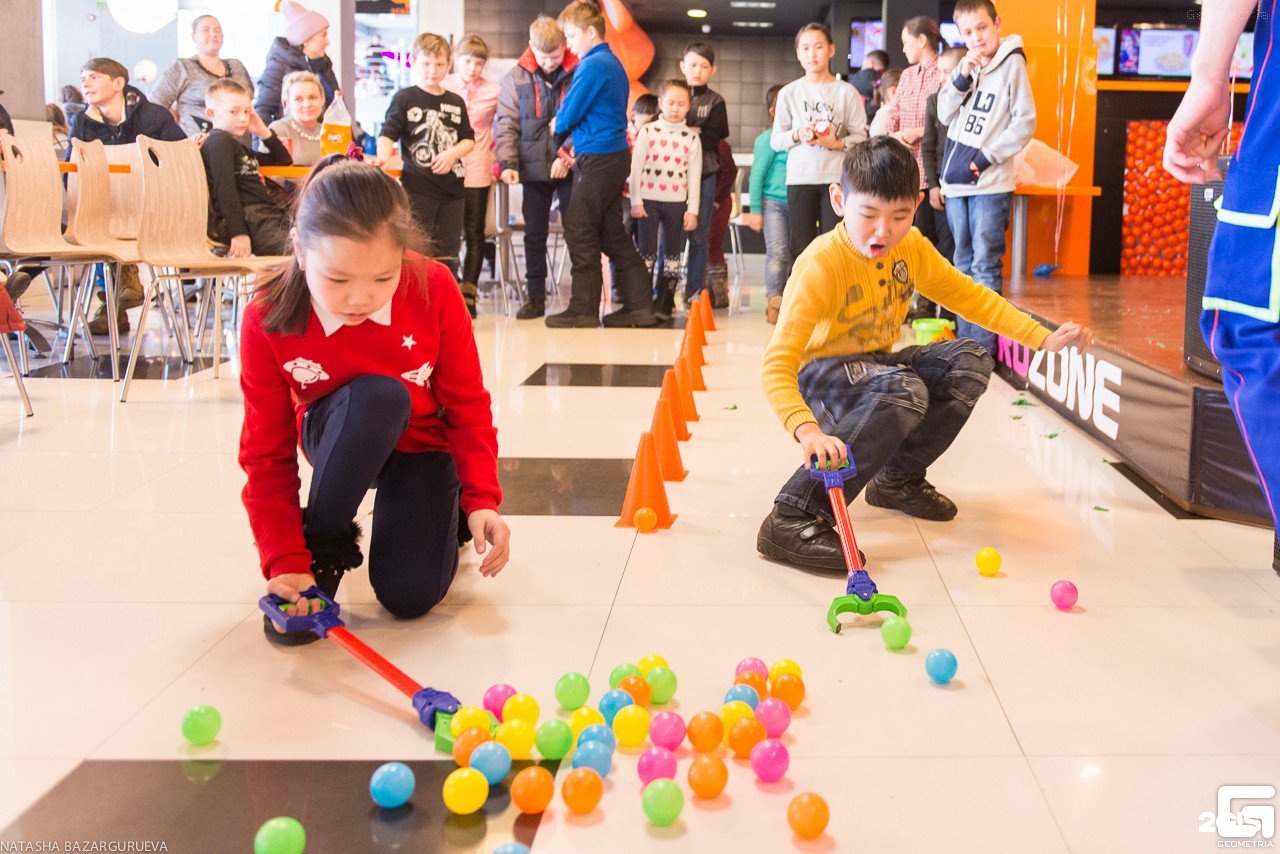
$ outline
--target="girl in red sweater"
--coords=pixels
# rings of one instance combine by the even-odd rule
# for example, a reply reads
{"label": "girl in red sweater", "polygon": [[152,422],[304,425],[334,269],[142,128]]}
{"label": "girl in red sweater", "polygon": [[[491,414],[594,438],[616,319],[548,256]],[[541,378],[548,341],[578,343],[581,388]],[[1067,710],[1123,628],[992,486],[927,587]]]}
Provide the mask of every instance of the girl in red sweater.
{"label": "girl in red sweater", "polygon": [[[320,610],[322,602],[299,597],[312,583],[333,597],[345,571],[362,565],[355,514],[368,488],[377,488],[369,547],[369,579],[381,605],[400,619],[422,616],[444,597],[456,573],[460,540],[474,538],[483,576],[497,575],[508,559],[509,528],[500,515],[496,435],[468,311],[447,267],[407,249],[421,241],[403,188],[378,168],[334,156],[316,166],[298,198],[291,263],[263,287],[246,311],[241,332],[241,383],[246,408],[238,459],[248,478],[243,497],[269,591],[293,603],[289,614]],[[306,509],[299,504],[298,444],[314,469]],[[318,637],[311,633],[280,634],[268,619],[263,626],[270,640],[301,644]]]}

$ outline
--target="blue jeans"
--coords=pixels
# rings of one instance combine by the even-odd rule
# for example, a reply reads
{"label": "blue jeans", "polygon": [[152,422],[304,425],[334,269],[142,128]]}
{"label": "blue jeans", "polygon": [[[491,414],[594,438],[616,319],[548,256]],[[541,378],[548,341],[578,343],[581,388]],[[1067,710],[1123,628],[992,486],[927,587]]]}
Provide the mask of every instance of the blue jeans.
{"label": "blue jeans", "polygon": [[[988,383],[994,359],[970,340],[956,339],[889,352],[879,352],[829,358],[809,363],[798,374],[799,389],[823,432],[849,444],[858,473],[845,484],[845,499],[850,502],[880,470],[908,479],[923,479],[928,468],[954,442]],[[803,465],[791,477],[774,500],[835,524],[823,483],[812,479]]]}
{"label": "blue jeans", "polygon": [[697,228],[689,234],[689,252],[685,290],[686,300],[692,299],[697,293],[706,287],[706,273],[708,261],[708,244],[717,178],[716,172],[702,178]]}
{"label": "blue jeans", "polygon": [[791,253],[787,203],[766,199],[763,203],[763,230],[766,250],[765,273],[765,287],[766,297],[781,296],[792,269],[793,259]]}
{"label": "blue jeans", "polygon": [[[1005,234],[1008,226],[1012,193],[994,194],[946,198],[945,210],[955,244],[953,263],[958,270],[998,293],[1002,292],[1002,273],[1003,257],[1006,247]],[[957,317],[957,338],[971,338],[991,352],[995,347],[995,334],[963,318]]]}

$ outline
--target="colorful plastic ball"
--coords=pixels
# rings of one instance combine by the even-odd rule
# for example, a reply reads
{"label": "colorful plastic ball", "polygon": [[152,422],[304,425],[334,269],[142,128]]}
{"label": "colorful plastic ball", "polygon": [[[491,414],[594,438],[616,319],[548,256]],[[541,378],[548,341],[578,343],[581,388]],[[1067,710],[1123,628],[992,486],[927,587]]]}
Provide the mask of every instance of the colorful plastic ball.
{"label": "colorful plastic ball", "polygon": [[573,768],[589,767],[595,770],[602,778],[607,777],[612,768],[613,753],[604,742],[597,741],[590,741],[579,745],[573,756],[572,763]]}
{"label": "colorful plastic ball", "polygon": [[1002,562],[1002,558],[1000,554],[997,550],[988,547],[980,549],[975,556],[975,563],[980,574],[986,577],[994,577],[999,572]]}
{"label": "colorful plastic ball", "polygon": [[489,731],[492,723],[487,710],[483,708],[474,706],[462,706],[454,715],[450,722],[450,732],[455,738],[467,729],[478,728]]}
{"label": "colorful plastic ball", "polygon": [[186,712],[181,723],[181,731],[184,738],[191,744],[195,746],[207,745],[216,739],[221,727],[221,716],[217,709],[208,705],[199,705]]}
{"label": "colorful plastic ball", "polygon": [[776,782],[784,776],[789,767],[789,753],[786,747],[781,741],[774,739],[766,739],[755,745],[750,753],[750,758],[753,769],[761,781],[768,783]]}
{"label": "colorful plastic ball", "polygon": [[677,749],[684,740],[687,729],[685,721],[678,713],[670,711],[662,711],[653,716],[650,724],[649,737],[653,744],[673,751]]}
{"label": "colorful plastic ball", "polygon": [[533,748],[536,738],[536,731],[533,724],[523,719],[517,719],[499,724],[494,736],[495,741],[506,747],[513,759],[521,760],[531,758]]}
{"label": "colorful plastic ball", "polygon": [[750,757],[754,748],[766,739],[766,732],[763,724],[753,717],[741,719],[735,722],[730,730],[728,741],[730,748],[738,759],[746,759]]}
{"label": "colorful plastic ball", "polygon": [[604,724],[604,717],[597,708],[584,706],[575,710],[570,714],[569,721],[570,726],[576,738],[580,738],[581,733],[590,726],[597,724]]}
{"label": "colorful plastic ball", "polygon": [[507,722],[519,719],[527,721],[531,724],[537,725],[540,714],[540,708],[537,700],[528,694],[513,694],[503,705],[500,721]]}
{"label": "colorful plastic ball", "polygon": [[371,776],[369,787],[371,797],[378,806],[389,809],[395,809],[407,803],[413,794],[416,783],[414,773],[406,764],[399,762],[388,762],[378,767]]}
{"label": "colorful plastic ball", "polygon": [[571,771],[565,778],[561,786],[561,794],[566,806],[571,812],[581,815],[589,814],[596,808],[603,794],[603,779],[594,769],[587,767],[579,767]]}
{"label": "colorful plastic ball", "polygon": [[493,850],[492,854],[531,854],[531,849],[527,846],[521,843],[513,841],[499,846]]}
{"label": "colorful plastic ball", "polygon": [[804,682],[800,677],[789,674],[782,674],[771,686],[771,696],[781,700],[795,713],[803,701],[806,693]]}
{"label": "colorful plastic ball", "polygon": [[611,689],[617,689],[623,679],[629,676],[641,676],[643,675],[640,669],[637,665],[629,663],[624,663],[616,666],[611,672],[609,679],[609,684]]}
{"label": "colorful plastic ball", "polygon": [[754,711],[760,701],[760,695],[755,689],[748,685],[742,684],[734,684],[726,693],[724,697],[724,703],[728,703],[736,701],[740,701],[745,703]]}
{"label": "colorful plastic ball", "polygon": [[940,685],[947,685],[955,675],[958,665],[955,655],[946,649],[935,649],[928,654],[925,661],[925,668],[928,675],[934,682]]}
{"label": "colorful plastic ball", "polygon": [[696,757],[690,765],[688,773],[688,780],[690,787],[697,796],[703,798],[715,798],[723,791],[728,779],[728,770],[724,762],[717,756],[713,754],[704,754]]}
{"label": "colorful plastic ball", "polygon": [[577,741],[578,749],[581,749],[584,744],[591,741],[597,741],[603,743],[611,754],[617,748],[617,740],[612,730],[606,724],[598,723],[589,726],[580,733]]}
{"label": "colorful plastic ball", "polygon": [[725,734],[723,719],[715,713],[707,711],[696,713],[689,721],[687,727],[687,736],[691,744],[696,751],[704,753],[715,750],[723,741]]}
{"label": "colorful plastic ball", "polygon": [[796,796],[789,804],[787,812],[788,823],[795,834],[803,839],[810,840],[815,839],[822,835],[828,824],[830,816],[829,807],[822,797],[814,793],[808,792]]}
{"label": "colorful plastic ball", "polygon": [[770,674],[769,668],[765,662],[761,659],[753,657],[749,657],[741,660],[737,665],[735,669],[735,677],[741,675],[745,672],[755,672],[768,679]]}
{"label": "colorful plastic ball", "polygon": [[636,704],[643,707],[649,707],[651,700],[651,688],[647,681],[641,676],[628,676],[619,683],[618,689],[627,692]]}
{"label": "colorful plastic ball", "polygon": [[470,767],[483,774],[489,786],[495,786],[502,782],[510,772],[512,765],[512,754],[505,745],[496,741],[483,743],[475,748],[470,757]]}
{"label": "colorful plastic ball", "polygon": [[304,828],[297,820],[290,817],[276,817],[265,822],[256,833],[254,841],[254,854],[302,854],[305,848],[306,835]]}
{"label": "colorful plastic ball", "polygon": [[753,670],[749,670],[735,675],[735,684],[746,685],[754,689],[759,697],[764,697],[768,695],[768,681],[767,677]]}
{"label": "colorful plastic ball", "polygon": [[645,506],[637,509],[633,515],[633,525],[641,532],[650,532],[656,529],[658,521],[658,517],[656,511],[649,507]]}
{"label": "colorful plastic ball", "polygon": [[768,674],[771,683],[776,680],[780,675],[787,674],[793,675],[799,678],[803,678],[803,674],[801,668],[795,661],[788,659],[781,659],[776,661],[769,667]]}
{"label": "colorful plastic ball", "polygon": [[641,658],[637,664],[642,676],[646,676],[653,669],[659,667],[667,668],[669,665],[668,661],[662,656],[657,654],[650,654]]}
{"label": "colorful plastic ball", "polygon": [[535,764],[522,770],[512,779],[509,790],[512,802],[523,814],[535,814],[544,812],[554,797],[554,778],[548,769]]}
{"label": "colorful plastic ball", "polygon": [[652,669],[645,674],[645,679],[651,688],[651,703],[658,705],[665,704],[671,700],[675,695],[678,685],[677,677],[672,670],[665,666],[659,666]]}
{"label": "colorful plastic ball", "polygon": [[725,738],[727,738],[733,727],[740,720],[754,717],[754,711],[743,701],[732,701],[724,705],[719,714],[723,724]]}
{"label": "colorful plastic ball", "polygon": [[662,747],[651,747],[640,756],[637,765],[637,770],[642,783],[646,785],[656,779],[674,779],[677,769],[676,756],[669,750]]}
{"label": "colorful plastic ball", "polygon": [[541,724],[536,731],[535,740],[535,746],[538,752],[543,758],[554,761],[561,759],[569,753],[573,746],[574,740],[571,728],[567,722],[557,719],[551,719]]}
{"label": "colorful plastic ball", "polygon": [[912,632],[910,624],[905,618],[894,615],[890,615],[881,625],[880,631],[883,641],[888,648],[894,650],[902,650],[910,640]]}
{"label": "colorful plastic ball", "polygon": [[1051,599],[1057,609],[1067,611],[1072,609],[1078,600],[1078,589],[1072,582],[1065,580],[1059,580],[1052,585],[1050,593]]}
{"label": "colorful plastic ball", "polygon": [[645,786],[642,796],[642,805],[644,812],[650,823],[657,827],[665,827],[671,825],[679,818],[684,806],[683,792],[672,779],[657,779]]}
{"label": "colorful plastic ball", "polygon": [[502,710],[507,699],[519,692],[513,686],[503,683],[498,683],[488,688],[483,696],[483,708],[494,715],[500,723],[502,720]]}
{"label": "colorful plastic ball", "polygon": [[580,673],[572,672],[564,675],[557,681],[555,688],[555,697],[561,708],[571,712],[583,707],[589,697],[590,687],[587,677]]}
{"label": "colorful plastic ball", "polygon": [[452,754],[455,761],[460,767],[469,767],[471,754],[478,745],[492,740],[492,736],[488,730],[474,727],[464,731],[455,738],[452,750]]}
{"label": "colorful plastic ball", "polygon": [[779,698],[768,698],[761,701],[755,710],[755,715],[764,727],[768,738],[779,738],[787,729],[791,721],[791,708]]}
{"label": "colorful plastic ball", "polygon": [[444,804],[453,814],[466,815],[474,813],[482,807],[488,796],[490,787],[485,777],[479,770],[470,767],[456,769],[447,776],[443,784],[442,793]]}
{"label": "colorful plastic ball", "polygon": [[630,694],[620,689],[615,688],[604,695],[599,702],[599,709],[606,724],[612,726],[615,717],[622,708],[633,705],[634,701]]}
{"label": "colorful plastic ball", "polygon": [[651,721],[651,717],[647,709],[638,705],[630,705],[619,710],[613,721],[612,728],[619,744],[625,747],[635,747],[641,745],[646,740]]}

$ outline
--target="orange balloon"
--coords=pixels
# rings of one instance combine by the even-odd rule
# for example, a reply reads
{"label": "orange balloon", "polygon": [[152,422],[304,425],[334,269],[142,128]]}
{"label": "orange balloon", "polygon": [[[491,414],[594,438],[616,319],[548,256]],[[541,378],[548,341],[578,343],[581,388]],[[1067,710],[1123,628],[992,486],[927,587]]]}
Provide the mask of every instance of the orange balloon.
{"label": "orange balloon", "polygon": [[554,794],[554,780],[552,774],[542,766],[535,765],[523,769],[513,778],[509,788],[512,801],[523,814],[533,814],[542,813],[550,803]]}
{"label": "orange balloon", "polygon": [[756,690],[758,696],[762,698],[768,696],[767,685],[767,680],[765,676],[759,672],[747,670],[740,673],[735,679],[735,684],[745,684]]}
{"label": "orange balloon", "polygon": [[619,682],[618,688],[630,695],[635,704],[644,707],[649,707],[651,699],[651,689],[648,682],[641,676],[628,676]]}
{"label": "orange balloon", "polygon": [[828,805],[822,797],[814,793],[802,793],[792,800],[787,811],[788,822],[795,834],[803,839],[812,840],[822,835],[829,821],[830,814]]}
{"label": "orange balloon", "polygon": [[781,674],[773,683],[771,695],[785,702],[793,712],[801,705],[805,696],[805,687],[802,679],[792,674]]}
{"label": "orange balloon", "polygon": [[705,754],[695,758],[688,771],[688,780],[690,787],[698,797],[707,798],[715,798],[721,793],[727,784],[728,772],[726,765],[719,757],[713,754]]}
{"label": "orange balloon", "polygon": [[455,738],[452,753],[456,763],[461,767],[468,767],[471,754],[477,746],[492,739],[491,733],[478,727],[472,727],[462,732]]}
{"label": "orange balloon", "polygon": [[570,811],[576,814],[584,815],[594,811],[603,794],[603,780],[595,770],[585,766],[572,770],[563,781],[561,789],[562,798]]}
{"label": "orange balloon", "polygon": [[687,727],[687,736],[695,751],[702,752],[709,752],[715,750],[720,744],[724,737],[724,730],[723,723],[718,715],[712,712],[703,711],[696,714],[689,721]]}
{"label": "orange balloon", "polygon": [[740,719],[733,724],[729,737],[729,744],[736,757],[742,759],[750,758],[752,749],[767,737],[764,725],[757,719],[753,717]]}

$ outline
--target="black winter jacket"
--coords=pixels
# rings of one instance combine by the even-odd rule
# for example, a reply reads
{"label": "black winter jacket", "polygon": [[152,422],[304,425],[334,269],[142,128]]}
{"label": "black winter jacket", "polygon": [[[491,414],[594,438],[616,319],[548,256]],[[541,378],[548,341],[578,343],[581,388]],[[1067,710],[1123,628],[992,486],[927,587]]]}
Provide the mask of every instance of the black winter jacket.
{"label": "black winter jacket", "polygon": [[284,116],[281,103],[283,78],[293,71],[310,71],[318,75],[323,85],[326,109],[332,101],[335,90],[341,88],[330,57],[326,55],[318,59],[308,59],[303,53],[301,47],[293,45],[282,37],[276,37],[267,55],[264,72],[257,85],[254,109],[266,125]]}
{"label": "black winter jacket", "polygon": [[501,83],[493,131],[498,161],[502,170],[517,169],[522,182],[551,180],[549,170],[557,155],[558,146],[548,127],[570,86],[578,59],[567,50],[561,68],[549,77],[539,67],[531,49],[527,49]]}
{"label": "black winter jacket", "polygon": [[[105,121],[96,107],[89,106],[85,111],[74,115],[71,119],[69,138],[85,141],[101,140],[105,145],[133,144],[140,135],[166,141],[179,141],[188,138],[168,110],[149,101],[141,91],[132,86],[126,86],[123,92],[125,100],[124,120],[118,125],[112,125]],[[72,148],[68,145],[68,160]]]}

